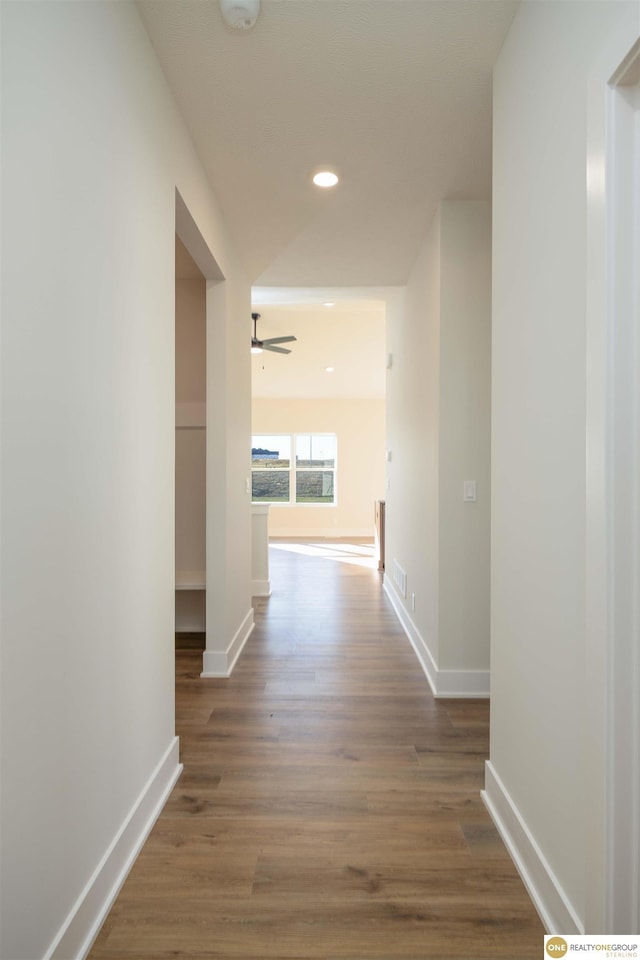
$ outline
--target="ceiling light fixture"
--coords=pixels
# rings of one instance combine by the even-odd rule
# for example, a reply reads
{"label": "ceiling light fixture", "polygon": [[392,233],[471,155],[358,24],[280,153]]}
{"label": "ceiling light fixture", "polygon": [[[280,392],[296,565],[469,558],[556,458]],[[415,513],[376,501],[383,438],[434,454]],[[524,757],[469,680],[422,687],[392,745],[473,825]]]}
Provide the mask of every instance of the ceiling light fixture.
{"label": "ceiling light fixture", "polygon": [[329,366],[325,368],[325,369],[327,373],[333,373],[335,370],[335,368],[331,366]]}
{"label": "ceiling light fixture", "polygon": [[328,308],[335,306],[335,302],[331,301],[330,302],[326,302],[325,301],[324,306]]}
{"label": "ceiling light fixture", "polygon": [[220,0],[220,7],[223,18],[226,24],[230,27],[237,30],[247,30],[254,26],[260,10],[260,0]]}
{"label": "ceiling light fixture", "polygon": [[338,182],[338,177],[333,171],[320,171],[313,176],[313,183],[320,187],[327,188],[335,186]]}

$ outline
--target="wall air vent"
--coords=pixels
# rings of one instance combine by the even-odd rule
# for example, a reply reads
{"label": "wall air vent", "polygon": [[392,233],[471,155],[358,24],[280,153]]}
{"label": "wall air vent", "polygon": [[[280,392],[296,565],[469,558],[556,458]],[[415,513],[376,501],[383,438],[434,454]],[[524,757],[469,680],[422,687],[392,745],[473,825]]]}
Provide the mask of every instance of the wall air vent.
{"label": "wall air vent", "polygon": [[407,574],[394,558],[392,566],[392,573],[394,582],[400,595],[405,599],[407,595]]}

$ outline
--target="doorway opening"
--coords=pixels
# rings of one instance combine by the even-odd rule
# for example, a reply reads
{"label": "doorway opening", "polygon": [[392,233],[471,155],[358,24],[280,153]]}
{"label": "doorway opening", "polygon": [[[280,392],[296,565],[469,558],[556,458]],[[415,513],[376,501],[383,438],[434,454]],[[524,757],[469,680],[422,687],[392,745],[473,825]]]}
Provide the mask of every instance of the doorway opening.
{"label": "doorway opening", "polygon": [[290,354],[268,349],[252,357],[252,501],[267,505],[269,538],[273,540],[375,542],[375,503],[384,499],[388,472],[385,455],[386,401],[386,303],[377,292],[360,289],[349,290],[256,288],[253,292],[252,309],[260,315],[260,336],[280,345],[281,337],[296,337],[285,344]]}
{"label": "doorway opening", "polygon": [[225,462],[220,463],[219,449],[225,446],[207,414],[224,400],[224,381],[215,371],[209,347],[224,325],[224,276],[180,193],[175,191],[175,298],[176,302],[175,355],[176,442],[175,451],[175,584],[176,635],[185,639],[191,635],[199,647],[206,648],[207,620],[211,621],[220,604],[219,597],[210,589],[215,580],[213,543],[218,542],[220,529],[224,528],[226,513],[224,497],[216,496],[218,485],[209,464],[214,462],[224,475]]}

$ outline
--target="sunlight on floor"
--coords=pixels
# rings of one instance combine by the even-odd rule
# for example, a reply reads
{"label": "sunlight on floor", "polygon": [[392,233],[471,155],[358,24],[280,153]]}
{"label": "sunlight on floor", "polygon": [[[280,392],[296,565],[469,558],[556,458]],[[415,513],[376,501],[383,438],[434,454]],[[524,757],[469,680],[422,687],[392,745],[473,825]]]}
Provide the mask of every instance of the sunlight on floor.
{"label": "sunlight on floor", "polygon": [[301,554],[374,569],[377,567],[374,543],[356,543],[331,541],[321,542],[304,542],[278,541],[270,540],[270,548],[278,550]]}

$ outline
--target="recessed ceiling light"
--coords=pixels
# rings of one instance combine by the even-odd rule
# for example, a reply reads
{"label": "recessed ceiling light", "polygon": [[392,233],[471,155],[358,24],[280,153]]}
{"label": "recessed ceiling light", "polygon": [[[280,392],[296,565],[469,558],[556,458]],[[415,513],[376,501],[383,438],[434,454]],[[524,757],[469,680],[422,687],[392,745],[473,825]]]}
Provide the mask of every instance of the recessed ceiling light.
{"label": "recessed ceiling light", "polygon": [[326,307],[331,307],[335,306],[335,302],[331,302],[325,302],[324,305]]}
{"label": "recessed ceiling light", "polygon": [[318,186],[326,188],[334,186],[338,183],[338,176],[334,173],[330,171],[320,171],[313,176],[313,183]]}
{"label": "recessed ceiling light", "polygon": [[335,368],[331,366],[329,366],[325,368],[325,369],[327,373],[333,373],[335,369]]}

